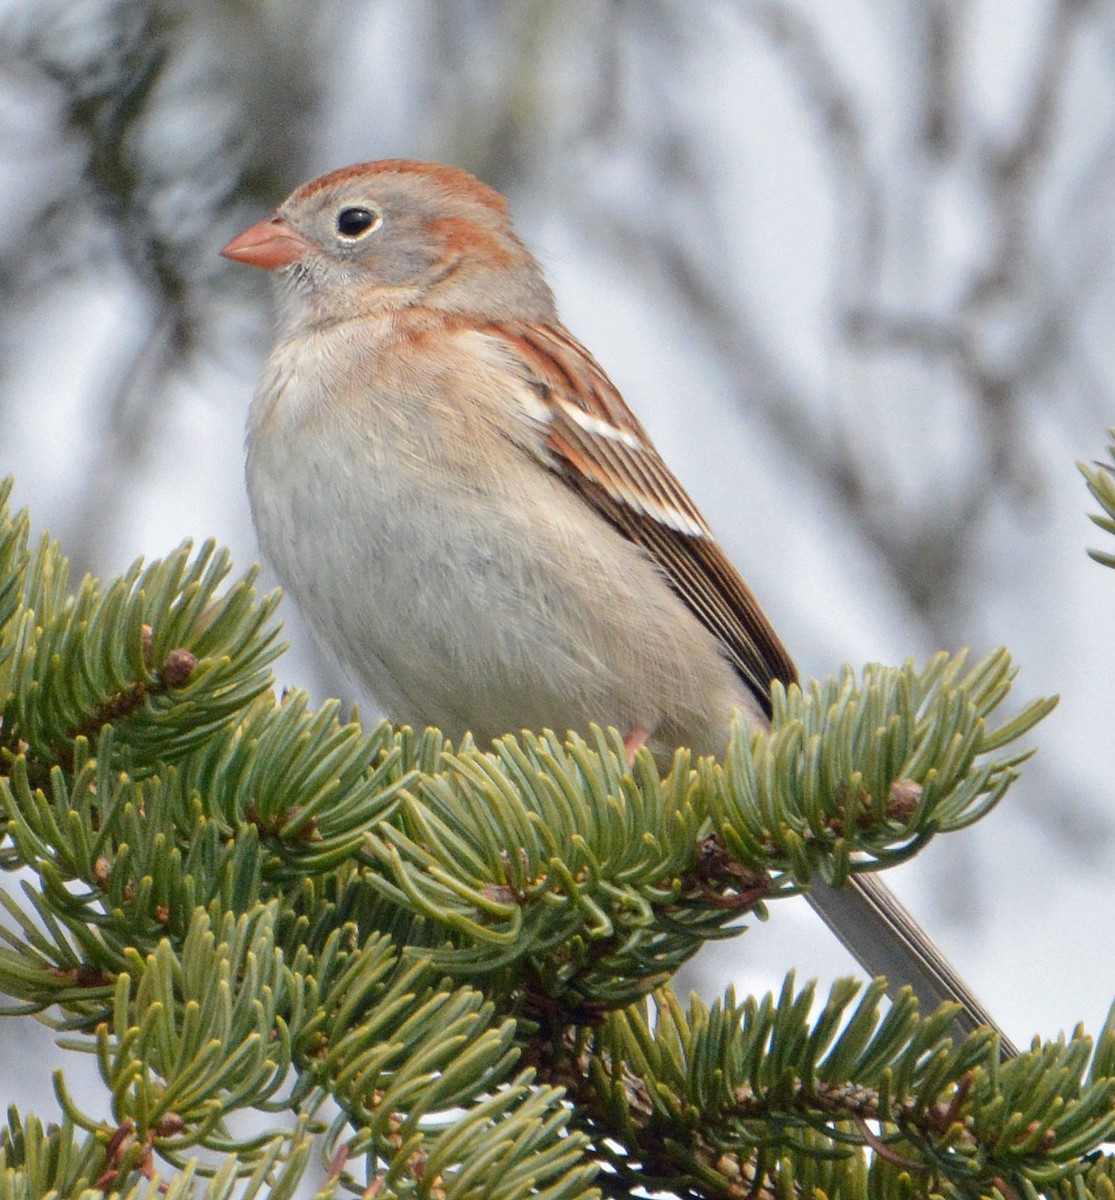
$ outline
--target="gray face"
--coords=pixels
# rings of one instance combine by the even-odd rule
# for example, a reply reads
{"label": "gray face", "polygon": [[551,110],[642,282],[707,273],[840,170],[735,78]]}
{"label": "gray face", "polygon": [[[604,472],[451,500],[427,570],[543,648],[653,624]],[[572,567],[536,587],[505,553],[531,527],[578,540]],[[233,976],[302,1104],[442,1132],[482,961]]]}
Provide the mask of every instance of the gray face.
{"label": "gray face", "polygon": [[434,235],[437,218],[388,181],[353,181],[347,186],[301,197],[297,193],[282,205],[277,214],[321,251],[308,257],[293,274],[296,285],[313,287],[328,279],[330,285],[358,291],[368,287],[393,288],[429,285],[443,249]]}
{"label": "gray face", "polygon": [[279,209],[277,215],[311,247],[298,261],[277,271],[280,324],[290,331],[300,322],[317,325],[421,305],[451,313],[493,319],[525,317],[542,320],[555,319],[553,300],[536,263],[512,232],[503,200],[470,177],[439,167],[424,171],[380,171],[359,167],[334,173],[297,190]]}

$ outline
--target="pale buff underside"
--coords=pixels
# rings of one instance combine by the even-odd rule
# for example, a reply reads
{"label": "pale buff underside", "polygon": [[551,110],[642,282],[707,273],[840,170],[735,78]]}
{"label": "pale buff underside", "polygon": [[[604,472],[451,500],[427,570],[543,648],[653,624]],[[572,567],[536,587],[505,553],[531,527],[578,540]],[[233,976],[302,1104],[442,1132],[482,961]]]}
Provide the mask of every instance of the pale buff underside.
{"label": "pale buff underside", "polygon": [[[420,341],[393,347],[390,322],[344,322],[280,341],[268,362],[249,419],[247,479],[260,545],[298,607],[356,679],[397,722],[435,725],[455,739],[469,729],[481,743],[520,729],[584,730],[590,722],[652,731],[652,747],[664,754],[681,744],[702,752],[723,752],[734,706],[756,725],[765,719],[709,634],[644,555],[521,447],[533,434],[529,429],[508,429],[509,412],[525,412],[500,393],[519,384],[479,357],[475,337],[441,334],[436,366]],[[584,568],[574,577],[565,565],[573,560]]]}

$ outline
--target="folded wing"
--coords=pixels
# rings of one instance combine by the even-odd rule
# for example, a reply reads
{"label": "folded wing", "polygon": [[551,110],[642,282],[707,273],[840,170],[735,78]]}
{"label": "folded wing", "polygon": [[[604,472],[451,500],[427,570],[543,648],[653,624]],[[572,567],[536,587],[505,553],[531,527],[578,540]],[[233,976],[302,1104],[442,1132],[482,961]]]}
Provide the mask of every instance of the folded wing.
{"label": "folded wing", "polygon": [[753,593],[720,548],[700,512],[655,449],[644,430],[593,357],[560,325],[529,326],[506,323],[487,326],[482,332],[521,381],[519,393],[528,443],[541,459],[628,538],[647,552],[680,598],[721,644],[726,657],[769,715],[771,681],[792,682],[798,677],[794,665]]}

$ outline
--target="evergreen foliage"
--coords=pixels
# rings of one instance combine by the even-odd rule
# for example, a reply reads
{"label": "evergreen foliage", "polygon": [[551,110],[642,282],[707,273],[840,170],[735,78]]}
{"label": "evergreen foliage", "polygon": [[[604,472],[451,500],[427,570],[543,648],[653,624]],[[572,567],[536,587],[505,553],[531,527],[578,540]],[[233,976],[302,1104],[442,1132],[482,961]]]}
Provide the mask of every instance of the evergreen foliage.
{"label": "evergreen foliage", "polygon": [[[1079,467],[1087,482],[1089,489],[1105,511],[1103,515],[1093,515],[1091,518],[1094,523],[1109,533],[1115,534],[1115,427],[1108,431],[1111,441],[1108,449],[1112,463],[1097,462],[1092,464],[1080,463]],[[1089,553],[1097,561],[1105,565],[1115,567],[1115,553],[1093,550]]]}
{"label": "evergreen foliage", "polygon": [[572,1199],[664,1191],[695,1197],[1115,1196],[1115,1169],[1100,1148],[1115,1124],[1115,1021],[1093,1042],[1081,1031],[1002,1064],[991,1030],[957,1041],[950,1006],[922,1015],[908,992],[888,1006],[881,983],[838,982],[825,999],[787,979],[780,995],[681,1005],[668,979],[707,939],[734,936],[786,894],[903,860],[937,834],[963,829],[1001,799],[1026,755],[1016,744],[1052,707],[1042,699],[1000,716],[1016,671],[1003,650],[972,664],[963,654],[776,692],[769,736],[738,728],[723,764],[679,753],[665,778],[644,751],[630,763],[615,731],[565,739],[548,732],[503,738],[489,753],[426,733],[342,721],[334,703],[312,712],[299,692],[275,697],[269,666],[279,652],[273,598],[256,598],[250,576],[228,584],[229,558],[209,544],[71,591],[62,551],[49,539],[30,549],[27,516],[0,510],[0,863],[19,883],[0,897],[0,984],[8,1015],[47,1022],[67,1047],[93,1055],[105,1087],[102,1101],[80,1100],[56,1077],[61,1119],[50,1127],[12,1108],[0,1142],[0,1200],[54,1196],[291,1197],[319,1155],[319,1195]]}

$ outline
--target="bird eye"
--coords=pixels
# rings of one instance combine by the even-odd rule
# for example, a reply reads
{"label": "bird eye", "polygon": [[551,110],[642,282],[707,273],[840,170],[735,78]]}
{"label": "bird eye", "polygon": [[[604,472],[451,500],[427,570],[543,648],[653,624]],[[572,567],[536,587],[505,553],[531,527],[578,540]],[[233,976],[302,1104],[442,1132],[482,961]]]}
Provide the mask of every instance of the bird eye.
{"label": "bird eye", "polygon": [[346,207],[339,212],[336,222],[337,231],[343,237],[355,240],[376,229],[382,222],[382,216],[364,207]]}

